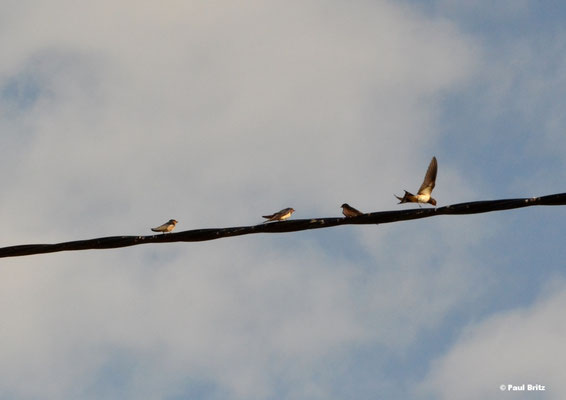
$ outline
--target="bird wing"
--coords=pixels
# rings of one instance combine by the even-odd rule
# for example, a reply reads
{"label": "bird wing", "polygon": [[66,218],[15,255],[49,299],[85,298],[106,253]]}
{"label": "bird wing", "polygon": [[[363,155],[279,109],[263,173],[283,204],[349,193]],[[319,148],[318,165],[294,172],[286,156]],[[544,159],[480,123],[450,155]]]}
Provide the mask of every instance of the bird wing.
{"label": "bird wing", "polygon": [[280,210],[282,211],[279,211],[270,215],[261,216],[264,218],[273,219],[277,218],[282,215],[283,215],[285,210]]}
{"label": "bird wing", "polygon": [[[269,220],[277,220],[281,218],[283,216],[291,212],[292,209],[290,208],[285,208],[271,215],[262,216],[263,218],[267,218]],[[268,221],[263,221],[266,222]]]}
{"label": "bird wing", "polygon": [[152,228],[153,231],[160,231],[158,232],[164,231],[172,224],[169,222],[167,222],[155,228]]}
{"label": "bird wing", "polygon": [[357,215],[362,215],[363,213],[355,208],[348,205],[347,207],[349,208],[351,212]]}
{"label": "bird wing", "polygon": [[419,195],[426,194],[430,195],[435,186],[435,182],[437,174],[437,169],[438,167],[436,157],[433,157],[429,165],[423,182],[418,192]]}

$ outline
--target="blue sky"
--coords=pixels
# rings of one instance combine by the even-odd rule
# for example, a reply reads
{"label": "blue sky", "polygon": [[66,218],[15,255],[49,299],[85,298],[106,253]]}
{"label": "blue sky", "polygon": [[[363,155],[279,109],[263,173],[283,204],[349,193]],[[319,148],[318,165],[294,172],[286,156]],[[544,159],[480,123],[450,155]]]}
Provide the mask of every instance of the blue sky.
{"label": "blue sky", "polygon": [[[288,2],[284,4],[252,1],[207,4],[101,1],[87,5],[64,1],[0,3],[0,42],[4,57],[0,70],[0,156],[2,245],[54,242],[124,234],[150,234],[149,228],[175,217],[179,230],[259,223],[262,215],[292,206],[295,218],[340,215],[340,204],[347,202],[363,211],[402,209],[392,194],[418,189],[432,155],[438,157],[439,171],[434,196],[441,205],[476,200],[545,195],[565,191],[566,151],[566,32],[562,23],[566,8],[559,2],[512,1],[463,3],[454,1]],[[548,389],[528,397],[560,400],[566,396],[564,354],[566,291],[563,207],[535,207],[512,211],[468,216],[446,216],[378,226],[351,226],[281,235],[255,235],[202,243],[150,245],[116,250],[57,253],[0,261],[0,305],[3,317],[0,334],[0,398],[167,399],[332,399],[355,398],[475,399],[524,398],[525,393],[502,393],[500,384],[542,384]]]}

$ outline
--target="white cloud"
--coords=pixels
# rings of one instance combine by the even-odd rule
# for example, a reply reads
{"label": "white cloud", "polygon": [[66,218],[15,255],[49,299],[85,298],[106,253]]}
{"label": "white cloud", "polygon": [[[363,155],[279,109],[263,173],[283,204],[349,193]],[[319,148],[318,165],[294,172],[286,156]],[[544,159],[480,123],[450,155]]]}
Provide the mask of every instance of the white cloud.
{"label": "white cloud", "polygon": [[[5,95],[1,102],[10,107],[8,145],[2,147],[0,178],[11,189],[1,197],[0,216],[11,229],[0,231],[1,243],[51,242],[118,234],[142,234],[171,217],[180,220],[177,230],[258,222],[262,214],[292,205],[298,217],[339,213],[339,204],[348,200],[366,210],[393,206],[392,193],[412,184],[417,187],[438,144],[436,128],[440,95],[464,83],[477,66],[477,46],[447,21],[431,19],[388,3],[344,5],[322,2],[275,5],[251,1],[245,4],[159,6],[136,2],[77,4],[70,2],[13,4],[16,21],[3,29],[0,43],[7,48],[0,74],[3,86],[30,84],[36,96]],[[402,353],[423,332],[478,294],[469,290],[482,275],[471,268],[474,260],[451,225],[440,223],[425,234],[379,226],[349,237],[344,227],[338,240],[362,250],[362,259],[335,256],[330,233],[317,241],[307,234],[242,238],[217,242],[37,256],[3,262],[0,281],[5,332],[0,347],[0,389],[15,398],[93,397],[111,385],[106,377],[115,368],[123,398],[162,397],[184,391],[187,381],[210,385],[231,398],[294,397],[331,398],[334,374],[323,363],[359,346],[383,346]],[[440,175],[456,194],[468,194],[464,180],[439,158],[442,168]],[[471,224],[464,244],[477,243],[487,228]]]}
{"label": "white cloud", "polygon": [[[172,212],[182,212],[166,197],[187,195],[184,209],[208,204],[214,211],[226,207],[224,196],[251,199],[253,207],[233,202],[238,214],[257,215],[246,210],[259,208],[266,212],[299,202],[297,209],[310,207],[308,197],[314,192],[332,204],[323,211],[335,210],[346,193],[356,197],[376,198],[371,182],[384,179],[382,166],[411,161],[415,150],[429,154],[434,142],[434,102],[429,101],[435,90],[446,89],[466,77],[473,63],[468,43],[447,23],[419,19],[416,15],[383,5],[369,7],[353,6],[340,11],[330,11],[322,4],[301,8],[274,8],[252,3],[248,12],[234,7],[199,10],[162,9],[148,22],[145,9],[133,7],[130,18],[144,23],[129,25],[113,15],[121,10],[107,9],[111,16],[101,32],[89,29],[97,10],[86,10],[73,17],[81,21],[54,23],[50,45],[35,41],[19,64],[36,64],[36,57],[79,60],[40,72],[40,86],[48,86],[55,95],[39,99],[37,106],[25,117],[33,131],[35,152],[27,155],[18,178],[33,185],[50,185],[61,197],[45,198],[47,208],[55,208],[64,199],[87,193],[88,210],[102,203],[125,202],[131,204],[144,197],[153,210],[161,201]],[[200,225],[211,220],[210,212],[205,217],[177,218]],[[135,214],[148,213],[148,207],[133,206]],[[242,219],[223,215],[216,221],[238,221]],[[46,171],[57,171],[57,180],[48,178]],[[202,22],[202,12],[211,19]],[[153,218],[171,218],[170,213]],[[91,184],[102,190],[88,190]]]}
{"label": "white cloud", "polygon": [[[500,385],[540,384],[546,386],[545,399],[560,399],[565,397],[564,379],[566,375],[561,356],[564,349],[564,336],[566,332],[566,323],[562,313],[566,305],[566,288],[562,281],[535,302],[532,306],[499,313],[471,326],[445,355],[434,363],[431,372],[423,382],[422,389],[434,394],[435,398],[444,399],[458,398],[463,399],[490,399],[501,398]],[[526,393],[535,397],[538,393]]]}
{"label": "white cloud", "polygon": [[2,273],[3,310],[5,331],[1,348],[5,356],[0,364],[0,387],[8,388],[17,396],[60,398],[72,393],[87,398],[98,377],[108,368],[128,382],[128,399],[140,396],[163,397],[177,390],[188,380],[212,382],[233,398],[263,398],[273,396],[283,380],[286,393],[298,397],[326,398],[332,395],[335,369],[326,370],[325,363],[360,347],[379,345],[393,352],[404,352],[423,331],[429,331],[460,303],[473,297],[463,283],[477,283],[477,277],[466,269],[462,259],[448,259],[421,266],[403,256],[379,258],[369,265],[325,255],[309,241],[265,250],[252,239],[173,247],[169,255],[156,248],[99,253],[54,255],[32,262],[9,261]]}

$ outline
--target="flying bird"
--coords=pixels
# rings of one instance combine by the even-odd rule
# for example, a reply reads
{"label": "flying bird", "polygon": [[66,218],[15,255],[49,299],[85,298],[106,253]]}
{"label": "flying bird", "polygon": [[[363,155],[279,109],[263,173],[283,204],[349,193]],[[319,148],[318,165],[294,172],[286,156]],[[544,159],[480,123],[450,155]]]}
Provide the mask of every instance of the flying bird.
{"label": "flying bird", "polygon": [[363,213],[347,204],[348,203],[345,203],[341,205],[342,209],[342,211],[345,217],[354,217],[362,215],[364,215],[364,213]]}
{"label": "flying bird", "polygon": [[436,206],[437,203],[435,199],[431,197],[431,193],[435,186],[435,182],[437,174],[437,170],[438,166],[436,157],[433,157],[429,165],[423,182],[421,186],[418,191],[417,195],[414,195],[409,192],[405,190],[405,193],[403,197],[395,196],[400,201],[398,204],[409,202],[422,203],[428,203],[434,206]]}
{"label": "flying bird", "polygon": [[287,208],[280,210],[280,211],[270,215],[262,216],[262,217],[267,219],[264,223],[272,221],[282,221],[290,217],[293,212],[296,211],[292,208]]}
{"label": "flying bird", "polygon": [[152,231],[157,232],[162,232],[163,234],[167,232],[171,232],[175,227],[178,222],[174,219],[170,219],[170,220],[163,224],[155,228],[151,228]]}

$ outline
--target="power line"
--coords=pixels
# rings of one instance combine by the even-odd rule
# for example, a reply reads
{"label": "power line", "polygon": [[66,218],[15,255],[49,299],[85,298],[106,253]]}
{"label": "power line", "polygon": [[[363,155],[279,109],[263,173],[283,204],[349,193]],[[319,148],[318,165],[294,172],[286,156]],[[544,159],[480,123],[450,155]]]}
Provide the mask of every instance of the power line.
{"label": "power line", "polygon": [[58,243],[54,244],[35,244],[19,245],[0,248],[0,258],[22,256],[65,251],[120,248],[149,243],[180,242],[197,242],[250,234],[265,233],[281,233],[326,228],[342,225],[382,224],[431,217],[441,215],[464,215],[497,211],[533,206],[549,206],[566,205],[566,192],[539,197],[495,200],[479,201],[455,204],[437,208],[419,208],[404,210],[374,212],[351,218],[334,217],[290,220],[247,226],[190,230],[173,233],[144,236],[116,236]]}

